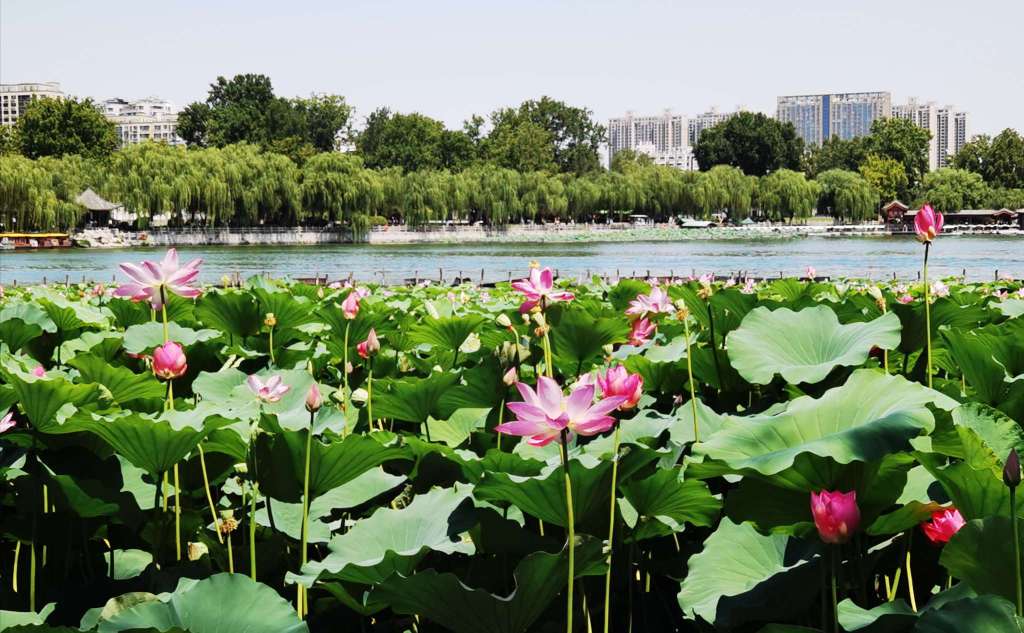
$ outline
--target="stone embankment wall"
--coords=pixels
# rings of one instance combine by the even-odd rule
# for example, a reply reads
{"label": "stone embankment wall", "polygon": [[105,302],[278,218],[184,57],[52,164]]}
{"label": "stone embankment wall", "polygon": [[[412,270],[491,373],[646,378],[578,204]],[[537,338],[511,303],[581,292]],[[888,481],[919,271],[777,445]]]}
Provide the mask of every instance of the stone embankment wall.
{"label": "stone embankment wall", "polygon": [[249,245],[311,245],[331,243],[345,243],[353,241],[351,234],[346,231],[328,231],[301,228],[289,229],[280,228],[270,229],[251,228],[253,229],[200,229],[164,230],[147,233],[145,242],[154,246],[189,246],[212,245],[240,246]]}

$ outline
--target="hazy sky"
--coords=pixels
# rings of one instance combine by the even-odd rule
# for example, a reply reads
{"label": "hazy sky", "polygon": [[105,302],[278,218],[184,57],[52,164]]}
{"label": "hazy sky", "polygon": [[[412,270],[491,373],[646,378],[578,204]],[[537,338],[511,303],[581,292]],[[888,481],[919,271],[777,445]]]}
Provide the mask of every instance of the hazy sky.
{"label": "hazy sky", "polygon": [[160,96],[182,104],[202,99],[215,76],[250,72],[270,75],[277,93],[286,97],[324,91],[344,95],[357,110],[359,121],[381,104],[402,111],[419,111],[458,126],[465,117],[546,94],[593,110],[602,121],[626,110],[650,114],[668,108],[691,115],[715,106],[727,111],[738,105],[773,113],[776,95],[888,89],[897,103],[911,96],[953,104],[970,112],[970,133],[994,133],[1006,127],[1024,128],[1024,51],[1020,28],[1024,20],[1024,0],[813,1],[605,2],[427,0],[411,1],[241,0],[109,2],[105,0],[0,0],[0,82],[59,81],[67,93],[94,98]]}

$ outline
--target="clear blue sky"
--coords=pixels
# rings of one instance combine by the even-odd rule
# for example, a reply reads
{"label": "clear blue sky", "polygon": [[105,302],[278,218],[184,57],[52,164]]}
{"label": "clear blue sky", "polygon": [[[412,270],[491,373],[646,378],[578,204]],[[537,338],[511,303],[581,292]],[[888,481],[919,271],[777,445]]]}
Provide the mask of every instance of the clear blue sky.
{"label": "clear blue sky", "polygon": [[157,95],[182,104],[201,99],[216,76],[248,72],[269,74],[279,95],[292,96],[326,91],[345,95],[361,119],[382,104],[401,111],[419,111],[458,126],[464,118],[545,94],[591,108],[602,121],[630,109],[642,114],[667,108],[692,115],[714,105],[725,111],[738,105],[773,113],[777,95],[868,90],[890,90],[898,103],[913,95],[969,110],[971,133],[993,133],[1010,126],[1024,131],[1024,50],[1021,45],[1024,2],[1018,0],[808,2],[791,0],[767,1],[662,2],[426,0],[408,1],[247,0],[114,2],[105,0],[0,0],[0,82],[59,81],[67,93],[97,98]]}

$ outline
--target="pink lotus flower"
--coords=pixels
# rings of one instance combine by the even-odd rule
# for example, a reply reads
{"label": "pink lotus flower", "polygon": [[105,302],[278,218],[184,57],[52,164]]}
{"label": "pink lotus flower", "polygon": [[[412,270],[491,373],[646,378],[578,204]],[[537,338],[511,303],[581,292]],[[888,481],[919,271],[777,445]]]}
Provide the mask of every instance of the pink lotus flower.
{"label": "pink lotus flower", "polygon": [[367,359],[372,355],[379,351],[380,347],[379,341],[375,332],[375,329],[371,328],[368,334],[367,339],[357,345],[357,352],[361,358]]}
{"label": "pink lotus flower", "polygon": [[344,318],[350,320],[355,319],[359,311],[359,296],[357,292],[353,290],[346,296],[341,305],[342,312]]}
{"label": "pink lotus flower", "polygon": [[550,268],[546,267],[542,269],[532,268],[528,278],[511,283],[513,288],[525,295],[526,299],[519,308],[520,313],[526,313],[533,309],[537,304],[543,302],[570,301],[574,299],[574,294],[567,292],[557,292],[553,290],[553,275]]}
{"label": "pink lotus flower", "polygon": [[42,365],[38,365],[32,369],[32,374],[36,377],[40,377],[40,378],[45,376],[45,370]]}
{"label": "pink lotus flower", "polygon": [[671,299],[660,287],[654,286],[649,295],[639,294],[629,305],[626,311],[626,315],[638,315],[642,317],[648,314],[669,313],[673,312],[674,308]]}
{"label": "pink lotus flower", "polygon": [[305,401],[305,406],[308,412],[314,413],[319,410],[322,406],[323,401],[321,393],[316,382],[314,382],[309,389]]}
{"label": "pink lotus flower", "polygon": [[897,301],[902,304],[909,304],[914,302],[914,297],[909,294],[903,294],[897,298]]}
{"label": "pink lotus flower", "polygon": [[180,344],[173,341],[169,341],[160,346],[155,348],[153,352],[153,371],[157,376],[168,380],[180,377],[187,371],[187,362],[185,354]]}
{"label": "pink lotus flower", "polygon": [[247,379],[247,385],[260,401],[267,403],[274,403],[279,401],[291,388],[287,385],[283,384],[280,375],[275,375],[269,378],[265,384],[257,375],[250,375]]}
{"label": "pink lotus flower", "polygon": [[931,286],[931,292],[932,296],[937,297],[944,297],[949,296],[950,292],[949,286],[940,280],[936,280]]}
{"label": "pink lotus flower", "polygon": [[3,433],[13,428],[16,424],[13,418],[13,411],[9,411],[0,421],[0,433]]}
{"label": "pink lotus flower", "polygon": [[825,543],[838,544],[847,542],[858,529],[860,522],[860,512],[856,502],[856,491],[845,492],[833,491],[822,491],[818,493],[811,492],[811,509],[815,525],[821,538]]}
{"label": "pink lotus flower", "polygon": [[506,371],[502,378],[503,382],[506,386],[511,386],[518,382],[518,373],[516,367],[512,367]]}
{"label": "pink lotus flower", "polygon": [[745,282],[743,287],[741,288],[740,292],[744,294],[753,294],[756,292],[756,288],[755,283],[753,279],[748,278]]}
{"label": "pink lotus flower", "polygon": [[959,511],[954,508],[946,508],[932,513],[930,520],[921,524],[922,530],[931,542],[937,544],[941,544],[945,543],[965,525],[965,520]]}
{"label": "pink lotus flower", "polygon": [[643,379],[639,374],[632,374],[621,364],[610,368],[602,375],[597,375],[597,383],[600,388],[603,397],[620,396],[626,398],[619,406],[619,410],[623,411],[634,408],[638,403],[642,395]]}
{"label": "pink lotus flower", "polygon": [[141,265],[126,263],[119,264],[122,271],[133,281],[119,286],[113,294],[118,297],[127,297],[134,301],[147,300],[153,309],[160,309],[168,293],[188,298],[198,297],[202,291],[193,286],[198,276],[201,259],[195,259],[183,266],[179,266],[176,249],[170,248],[160,263],[144,260]]}
{"label": "pink lotus flower", "polygon": [[648,341],[650,336],[656,331],[656,325],[651,323],[646,317],[633,322],[629,338],[629,343],[637,347],[641,346]]}
{"label": "pink lotus flower", "polygon": [[942,231],[944,219],[941,212],[935,212],[929,204],[925,204],[915,215],[914,221],[916,234],[918,240],[924,243],[931,242]]}
{"label": "pink lotus flower", "polygon": [[497,426],[496,430],[504,434],[528,437],[527,443],[534,446],[544,446],[560,436],[563,429],[586,436],[595,435],[613,427],[615,420],[608,414],[620,406],[626,398],[619,396],[608,397],[594,404],[595,386],[589,385],[575,389],[566,397],[555,380],[545,376],[540,376],[536,393],[529,385],[519,382],[516,386],[523,398],[523,402],[514,402],[507,405],[509,410],[516,414],[517,419]]}
{"label": "pink lotus flower", "polygon": [[806,278],[810,281],[816,280],[816,269],[812,266],[807,266],[805,273]]}

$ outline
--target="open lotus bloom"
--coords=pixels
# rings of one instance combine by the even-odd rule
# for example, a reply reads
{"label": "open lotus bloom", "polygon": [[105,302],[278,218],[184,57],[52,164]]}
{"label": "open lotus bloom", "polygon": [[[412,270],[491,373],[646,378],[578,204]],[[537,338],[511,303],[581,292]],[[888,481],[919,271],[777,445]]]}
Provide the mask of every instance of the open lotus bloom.
{"label": "open lotus bloom", "polygon": [[181,345],[173,341],[169,341],[160,346],[155,348],[153,352],[153,370],[156,375],[160,377],[168,380],[180,377],[187,371],[187,361],[186,356]]}
{"label": "open lotus bloom", "polygon": [[160,309],[169,294],[174,294],[188,298],[198,297],[203,292],[194,286],[198,278],[201,259],[195,259],[184,266],[180,266],[176,249],[170,248],[161,262],[144,261],[139,265],[128,263],[120,263],[120,269],[131,279],[129,283],[122,284],[112,293],[118,297],[127,297],[134,301],[148,301],[153,309]]}
{"label": "open lotus bloom", "polygon": [[918,240],[925,243],[930,242],[942,231],[944,219],[941,212],[936,212],[930,205],[926,204],[916,213],[914,221],[916,234]]}
{"label": "open lotus bloom", "polygon": [[517,419],[497,426],[496,430],[504,434],[528,437],[527,443],[534,446],[544,446],[560,436],[563,430],[587,436],[597,434],[611,429],[616,421],[609,414],[625,401],[625,397],[617,396],[605,398],[594,404],[595,386],[591,385],[576,388],[567,397],[554,379],[542,375],[538,380],[537,391],[523,383],[515,383],[523,398],[522,402],[509,403],[507,408],[516,415]]}
{"label": "open lotus bloom", "polygon": [[646,318],[636,320],[632,325],[629,337],[629,344],[639,347],[646,343],[656,330],[656,325],[652,323]]}
{"label": "open lotus bloom", "polygon": [[15,422],[13,419],[13,411],[6,414],[3,418],[0,418],[0,433],[3,433],[9,430],[15,426]]}
{"label": "open lotus bloom", "polygon": [[634,408],[638,403],[642,395],[643,379],[639,374],[631,374],[623,365],[615,365],[597,376],[596,380],[603,397],[618,396],[625,398],[619,406],[620,411]]}
{"label": "open lotus bloom", "polygon": [[626,315],[635,315],[644,316],[648,314],[666,313],[670,313],[674,311],[674,307],[672,302],[667,293],[659,287],[655,286],[648,295],[640,294],[633,300],[630,303],[626,311]]}
{"label": "open lotus bloom", "polygon": [[921,524],[922,530],[930,541],[936,544],[944,544],[965,525],[965,520],[958,510],[954,508],[949,508],[937,511],[932,514],[930,520]]}
{"label": "open lotus bloom", "polygon": [[283,384],[280,375],[275,375],[269,378],[265,384],[257,375],[249,375],[246,383],[259,400],[268,403],[278,402],[291,388],[287,385]]}
{"label": "open lotus bloom", "polygon": [[553,274],[550,268],[546,267],[542,269],[536,268],[531,269],[529,277],[512,283],[512,287],[523,294],[526,299],[519,308],[520,313],[525,313],[530,311],[544,299],[549,302],[564,301],[572,301],[576,295],[568,292],[554,291],[553,284]]}
{"label": "open lotus bloom", "polygon": [[838,544],[847,542],[857,530],[860,524],[860,512],[856,500],[856,491],[845,492],[833,491],[822,491],[818,493],[811,492],[811,509],[815,525],[821,538],[825,543]]}

